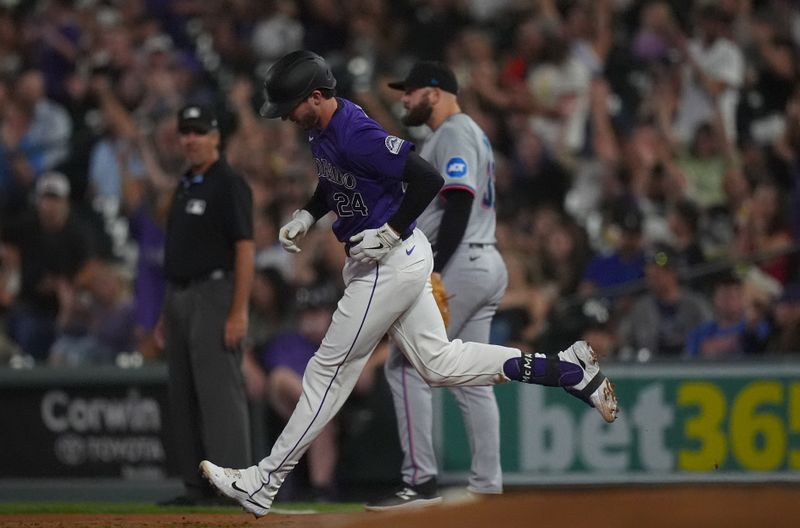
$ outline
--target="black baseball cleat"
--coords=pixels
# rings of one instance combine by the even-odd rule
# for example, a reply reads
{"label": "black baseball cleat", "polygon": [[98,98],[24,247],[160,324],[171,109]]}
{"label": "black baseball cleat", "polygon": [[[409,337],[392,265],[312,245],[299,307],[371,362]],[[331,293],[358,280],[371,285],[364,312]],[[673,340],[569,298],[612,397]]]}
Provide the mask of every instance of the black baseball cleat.
{"label": "black baseball cleat", "polygon": [[394,510],[422,508],[435,505],[442,502],[442,498],[439,494],[436,479],[432,479],[424,483],[414,486],[404,484],[398,490],[387,496],[372,502],[367,503],[364,508],[368,511],[387,511]]}

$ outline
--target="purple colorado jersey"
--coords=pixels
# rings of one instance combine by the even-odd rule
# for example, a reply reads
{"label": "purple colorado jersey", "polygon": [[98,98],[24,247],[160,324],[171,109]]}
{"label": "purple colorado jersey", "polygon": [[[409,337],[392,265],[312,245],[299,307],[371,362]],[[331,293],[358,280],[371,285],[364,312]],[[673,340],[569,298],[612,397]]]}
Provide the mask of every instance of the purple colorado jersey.
{"label": "purple colorado jersey", "polygon": [[[338,240],[345,243],[354,235],[364,230],[382,226],[398,209],[404,194],[402,176],[409,151],[415,147],[412,143],[388,134],[381,126],[367,116],[362,108],[345,99],[337,98],[339,106],[328,125],[322,132],[310,132],[309,141],[316,165],[320,188],[323,192],[329,208],[337,214],[338,218],[333,225],[333,230]],[[409,232],[414,229],[415,223],[409,227]]]}

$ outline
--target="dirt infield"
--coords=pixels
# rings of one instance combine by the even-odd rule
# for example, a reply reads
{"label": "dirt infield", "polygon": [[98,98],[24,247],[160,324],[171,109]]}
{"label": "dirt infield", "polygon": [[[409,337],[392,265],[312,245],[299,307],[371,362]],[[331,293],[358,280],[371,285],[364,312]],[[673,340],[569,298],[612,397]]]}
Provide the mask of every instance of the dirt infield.
{"label": "dirt infield", "polygon": [[668,527],[672,528],[697,527],[751,528],[755,527],[796,526],[800,525],[800,486],[783,485],[699,486],[669,486],[566,489],[549,489],[512,493],[499,497],[467,503],[451,504],[408,513],[271,514],[259,521],[246,514],[157,514],[135,515],[107,514],[99,515],[77,514],[17,514],[0,516],[0,527],[4,528],[145,527],[215,527],[252,526],[306,528],[503,528],[591,527],[638,528]]}

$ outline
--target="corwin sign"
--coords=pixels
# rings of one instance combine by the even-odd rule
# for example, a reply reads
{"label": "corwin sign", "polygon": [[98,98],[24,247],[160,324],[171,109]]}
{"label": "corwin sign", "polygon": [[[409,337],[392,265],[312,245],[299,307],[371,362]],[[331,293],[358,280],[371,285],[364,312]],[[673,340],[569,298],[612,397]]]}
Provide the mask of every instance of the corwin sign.
{"label": "corwin sign", "polygon": [[133,371],[105,370],[66,373],[57,369],[36,369],[32,371],[4,371],[0,377],[0,421],[3,425],[3,448],[0,452],[0,474],[6,477],[88,477],[161,478],[175,473],[167,455],[168,432],[164,422],[166,407],[165,368],[150,368]]}
{"label": "corwin sign", "polygon": [[69,394],[62,390],[51,390],[46,392],[42,398],[41,407],[41,415],[44,425],[52,432],[58,433],[68,431],[81,433],[88,432],[158,432],[161,428],[161,413],[158,401],[153,398],[142,398],[137,389],[129,389],[126,396],[118,399],[102,398],[71,398]]}

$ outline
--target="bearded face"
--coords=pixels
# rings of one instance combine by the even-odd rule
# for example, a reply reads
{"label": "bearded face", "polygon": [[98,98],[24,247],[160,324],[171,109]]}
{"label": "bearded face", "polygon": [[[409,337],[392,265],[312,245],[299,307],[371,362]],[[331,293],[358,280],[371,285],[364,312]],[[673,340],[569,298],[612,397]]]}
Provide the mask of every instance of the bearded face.
{"label": "bearded face", "polygon": [[406,115],[402,118],[402,122],[408,126],[421,126],[427,122],[432,114],[433,108],[431,101],[431,90],[423,88],[414,91],[408,94],[404,98],[404,105],[407,111]]}
{"label": "bearded face", "polygon": [[312,105],[310,101],[306,99],[292,110],[284,119],[288,119],[298,125],[304,130],[308,131],[318,126],[320,117],[318,107]]}

